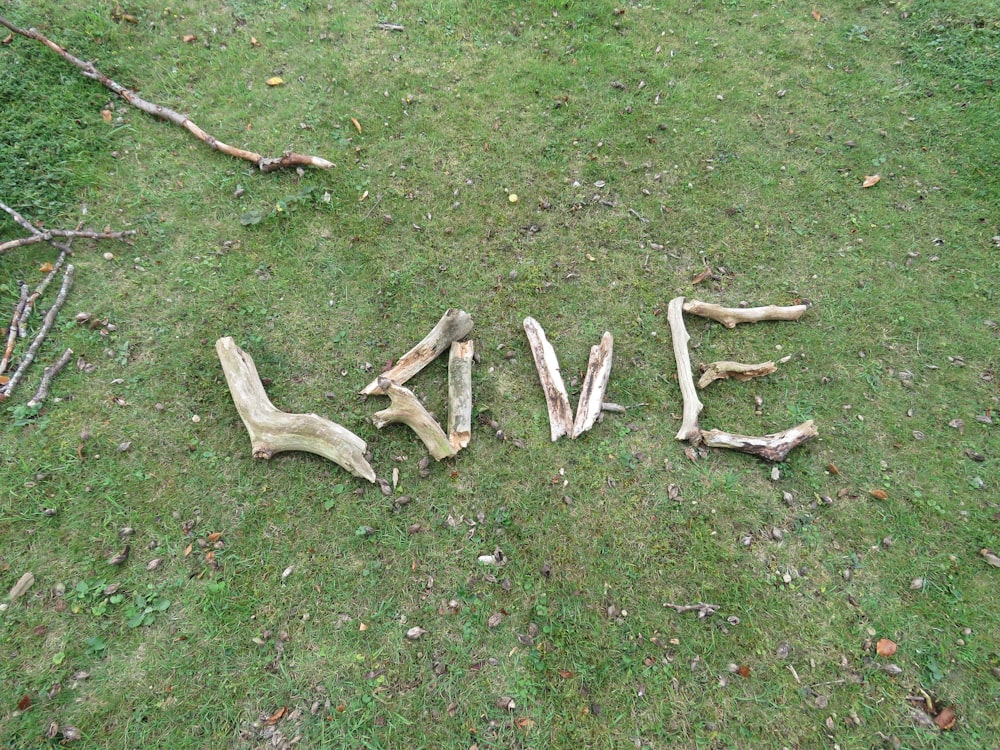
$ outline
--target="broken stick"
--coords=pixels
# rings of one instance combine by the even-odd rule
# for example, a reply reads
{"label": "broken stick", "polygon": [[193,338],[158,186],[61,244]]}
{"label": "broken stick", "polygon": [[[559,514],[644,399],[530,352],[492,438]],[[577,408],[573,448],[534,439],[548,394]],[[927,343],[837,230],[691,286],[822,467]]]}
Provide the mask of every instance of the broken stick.
{"label": "broken stick", "polygon": [[812,419],[782,432],[761,436],[749,436],[725,432],[718,430],[702,431],[701,436],[704,444],[711,447],[728,448],[758,456],[770,462],[783,462],[793,448],[817,436],[818,432]]}
{"label": "broken stick", "polygon": [[702,441],[699,423],[699,415],[704,407],[697,394],[693,378],[688,347],[689,337],[683,319],[684,297],[676,297],[669,302],[667,318],[670,328],[678,376],[683,402],[683,414],[681,426],[675,437],[678,440],[686,440],[697,446]]}
{"label": "broken stick", "polygon": [[558,359],[540,324],[533,317],[526,317],[523,322],[523,327],[527,336],[546,401],[550,424],[550,435],[553,442],[563,435],[572,434],[574,427],[573,413],[562,377]]}
{"label": "broken stick", "polygon": [[378,379],[378,386],[381,393],[389,396],[392,405],[388,408],[372,415],[372,421],[379,430],[391,423],[402,423],[407,425],[420,437],[433,457],[438,461],[456,454],[458,449],[453,448],[443,430],[417,398],[413,392],[382,375]]}
{"label": "broken stick", "polygon": [[774,373],[778,366],[772,361],[755,364],[747,364],[730,361],[717,361],[708,365],[697,384],[698,389],[703,389],[716,380],[732,378],[738,381],[745,381]]}
{"label": "broken stick", "polygon": [[216,348],[235,406],[251,438],[253,458],[268,459],[281,452],[294,450],[314,453],[335,462],[355,476],[375,482],[376,474],[363,455],[368,447],[364,440],[342,426],[315,414],[298,414],[282,412],[271,403],[263,387],[252,357],[236,345],[232,337],[217,339]]}
{"label": "broken stick", "polygon": [[48,396],[52,382],[56,375],[66,366],[73,354],[72,349],[67,348],[58,360],[52,365],[44,369],[42,378],[39,386],[35,394],[27,404],[28,407],[33,407],[42,403]]}
{"label": "broken stick", "polygon": [[429,364],[455,341],[461,340],[472,331],[473,321],[469,314],[459,309],[452,308],[447,311],[429,333],[417,344],[402,356],[393,367],[375,379],[359,392],[363,395],[384,395],[379,386],[379,381],[382,376],[399,385],[405,383]]}
{"label": "broken stick", "polygon": [[50,242],[56,238],[70,239],[75,238],[98,239],[121,239],[136,235],[135,230],[131,230],[111,232],[100,232],[88,230],[70,230],[50,229],[35,232],[29,236],[0,243],[0,254],[12,249],[42,242]]}
{"label": "broken stick", "polygon": [[684,312],[709,318],[718,321],[728,328],[733,328],[740,323],[752,323],[768,320],[799,320],[809,307],[805,304],[784,307],[771,305],[762,307],[748,308],[728,308],[715,304],[694,300],[690,300],[683,305]]}
{"label": "broken stick", "polygon": [[223,153],[252,162],[264,173],[288,167],[310,166],[326,169],[333,167],[333,163],[319,157],[294,153],[287,153],[280,157],[265,157],[259,154],[225,144],[203,130],[186,116],[168,108],[145,100],[134,91],[107,77],[91,63],[78,58],[33,28],[21,29],[0,15],[0,24],[19,35],[42,43],[65,60],[80,69],[84,76],[100,83],[123,99],[130,105],[150,115],[173,123],[186,130],[208,146]]}
{"label": "broken stick", "polygon": [[66,268],[61,287],[52,305],[44,317],[42,325],[21,361],[8,382],[0,387],[0,401],[10,396],[27,369],[34,359],[45,338],[54,324],[55,319],[59,311],[65,302],[70,289],[73,283],[75,268],[71,263]]}
{"label": "broken stick", "polygon": [[603,407],[603,400],[611,372],[613,355],[613,335],[609,332],[604,332],[600,344],[591,348],[586,374],[579,399],[571,437],[574,439],[591,428],[597,419]]}
{"label": "broken stick", "polygon": [[474,342],[470,341],[453,342],[450,348],[448,374],[448,401],[449,405],[448,434],[449,443],[456,453],[470,444],[471,437],[472,393],[471,375],[474,352]]}

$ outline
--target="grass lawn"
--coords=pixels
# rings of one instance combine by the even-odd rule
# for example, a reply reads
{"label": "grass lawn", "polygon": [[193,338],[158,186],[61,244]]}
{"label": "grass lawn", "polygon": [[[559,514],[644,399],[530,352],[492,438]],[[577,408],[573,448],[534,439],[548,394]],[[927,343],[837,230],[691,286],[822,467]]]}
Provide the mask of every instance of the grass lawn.
{"label": "grass lawn", "polygon": [[[329,158],[335,168],[264,173],[132,108],[35,41],[16,36],[0,45],[0,200],[46,228],[136,229],[130,244],[75,240],[76,282],[33,367],[0,412],[0,597],[31,571],[35,585],[0,610],[0,747],[341,748],[1000,748],[1000,572],[980,550],[1000,551],[1000,95],[1000,0],[651,2],[406,2],[9,0],[0,15],[45,34],[147,99],[182,112],[219,140],[271,156],[293,151]],[[423,469],[424,445],[403,425],[376,430],[369,418],[388,401],[356,393],[455,306],[475,319],[474,430],[469,448]],[[811,303],[803,319],[728,328],[686,315],[692,362],[788,360],[762,380],[717,382],[702,392],[702,426],[760,436],[812,418],[820,433],[776,467],[746,454],[715,449],[690,459],[676,439],[682,404],[665,311],[676,295],[730,306]],[[225,335],[251,354],[277,408],[327,416],[363,437],[382,488],[308,453],[255,461],[213,347]],[[532,315],[548,332],[575,406],[589,351],[606,329],[616,337],[608,400],[626,406],[577,439],[554,442],[521,320]],[[35,286],[58,251],[41,243],[0,254],[0,327],[8,326],[23,282]],[[441,420],[447,409],[447,362],[442,357],[407,384]],[[68,346],[75,354],[41,409],[28,405],[43,371]],[[59,286],[44,294],[12,356],[16,369]],[[2,213],[0,243],[26,234]],[[664,605],[715,605],[707,618]]]}

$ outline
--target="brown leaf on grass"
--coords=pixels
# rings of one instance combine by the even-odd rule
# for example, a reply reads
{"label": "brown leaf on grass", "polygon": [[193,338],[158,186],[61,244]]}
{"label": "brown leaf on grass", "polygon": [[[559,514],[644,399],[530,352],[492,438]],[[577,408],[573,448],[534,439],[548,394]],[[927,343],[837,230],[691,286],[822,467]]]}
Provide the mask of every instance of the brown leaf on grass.
{"label": "brown leaf on grass", "polygon": [[891,640],[886,638],[880,638],[876,645],[876,651],[879,656],[885,657],[889,657],[895,654],[897,650],[897,644]]}
{"label": "brown leaf on grass", "polygon": [[273,76],[265,81],[266,85],[273,87],[283,85],[285,82],[281,77],[277,76]]}
{"label": "brown leaf on grass", "polygon": [[4,385],[8,383],[10,380],[9,376],[1,375],[0,376],[0,385]]}
{"label": "brown leaf on grass", "polygon": [[113,116],[111,111],[107,109],[102,109],[101,114],[102,118],[104,122],[110,124]]}
{"label": "brown leaf on grass", "polygon": [[935,716],[934,721],[938,728],[944,731],[950,730],[954,728],[956,723],[957,717],[954,706],[948,706]]}
{"label": "brown leaf on grass", "polygon": [[980,549],[980,554],[986,561],[991,566],[1000,568],[1000,558],[994,552],[986,548]]}
{"label": "brown leaf on grass", "polygon": [[32,703],[30,695],[26,694],[19,700],[17,706],[17,710],[22,711],[26,711],[31,707]]}
{"label": "brown leaf on grass", "polygon": [[707,268],[702,271],[693,277],[690,283],[693,286],[697,285],[705,281],[710,278],[712,274],[711,269]]}
{"label": "brown leaf on grass", "polygon": [[39,267],[39,271],[43,273],[47,273],[53,270],[54,266],[51,262],[45,262]]}
{"label": "brown leaf on grass", "polygon": [[281,707],[265,720],[265,724],[274,725],[284,717],[288,710],[287,707]]}
{"label": "brown leaf on grass", "polygon": [[351,121],[354,126],[359,134],[363,133],[362,132],[362,128],[358,119],[352,116]]}
{"label": "brown leaf on grass", "polygon": [[14,38],[12,33],[10,34],[9,34],[1,40],[0,39],[0,44],[4,45],[8,45],[12,43],[13,39]]}
{"label": "brown leaf on grass", "polygon": [[185,43],[191,43],[197,41],[197,36],[192,34],[187,34],[182,37],[182,41]]}
{"label": "brown leaf on grass", "polygon": [[222,535],[222,532],[211,532],[206,538],[207,543],[213,543],[221,539]]}
{"label": "brown leaf on grass", "polygon": [[254,47],[260,47],[260,43],[255,36],[251,36],[249,41],[251,46]]}
{"label": "brown leaf on grass", "polygon": [[107,560],[107,564],[115,566],[120,565],[127,561],[131,550],[130,545],[126,545],[122,552],[118,553]]}
{"label": "brown leaf on grass", "polygon": [[883,501],[888,499],[888,493],[882,489],[878,489],[869,491],[869,494],[874,498],[878,500],[883,500]]}
{"label": "brown leaf on grass", "polygon": [[561,678],[567,679],[571,678],[574,674],[574,672],[567,670],[559,670],[558,673]]}
{"label": "brown leaf on grass", "polygon": [[876,185],[880,182],[880,175],[869,175],[865,176],[862,185],[863,188],[870,188]]}
{"label": "brown leaf on grass", "polygon": [[185,549],[184,550],[183,554],[185,557],[190,555],[192,551],[193,547],[193,543],[189,543]]}
{"label": "brown leaf on grass", "polygon": [[838,475],[840,474],[839,470],[837,466],[831,462],[830,464],[829,462],[826,468],[829,473],[833,475]]}
{"label": "brown leaf on grass", "polygon": [[526,732],[530,730],[534,726],[535,722],[531,719],[526,717],[518,717],[514,722],[515,726],[519,729]]}
{"label": "brown leaf on grass", "polygon": [[818,10],[814,10],[810,13],[816,22],[820,21],[822,17],[820,12]]}
{"label": "brown leaf on grass", "polygon": [[737,670],[737,673],[740,677],[747,678],[751,675],[751,669],[746,665],[740,665]]}

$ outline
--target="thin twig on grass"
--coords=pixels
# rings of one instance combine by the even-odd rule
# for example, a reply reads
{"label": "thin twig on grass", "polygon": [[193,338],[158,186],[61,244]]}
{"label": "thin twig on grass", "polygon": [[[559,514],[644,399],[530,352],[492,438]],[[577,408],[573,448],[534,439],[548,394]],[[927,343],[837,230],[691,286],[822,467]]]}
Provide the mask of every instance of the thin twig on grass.
{"label": "thin twig on grass", "polygon": [[0,244],[0,255],[8,250],[42,242],[48,242],[58,237],[69,238],[77,237],[91,239],[120,239],[136,235],[135,230],[130,230],[114,232],[100,232],[88,230],[72,230],[50,229],[42,231],[38,231],[30,236],[8,241]]}
{"label": "thin twig on grass", "polygon": [[48,47],[65,60],[80,69],[85,77],[97,81],[122,98],[130,105],[155,117],[169,121],[186,130],[208,146],[223,153],[253,162],[263,173],[291,167],[310,166],[327,169],[335,165],[319,157],[294,153],[287,153],[280,157],[265,157],[260,154],[223,143],[199,127],[186,116],[164,106],[144,100],[134,91],[107,77],[90,62],[80,59],[33,28],[22,29],[0,15],[0,23],[16,34],[39,42]]}
{"label": "thin twig on grass", "polygon": [[14,312],[8,332],[6,344],[2,358],[0,358],[0,376],[4,373],[8,367],[13,350],[15,342],[18,336],[28,298],[28,285],[21,283],[19,300],[15,306]]}
{"label": "thin twig on grass", "polygon": [[10,396],[27,369],[34,359],[42,343],[52,327],[59,311],[64,304],[69,291],[72,286],[75,269],[73,265],[69,264],[66,269],[58,295],[44,318],[42,326],[22,360],[8,382],[0,387],[0,399],[4,399]]}
{"label": "thin twig on grass", "polygon": [[26,406],[33,407],[42,403],[48,396],[52,381],[59,372],[64,368],[71,358],[73,354],[72,349],[67,348],[61,356],[55,363],[44,370],[42,379],[35,394]]}

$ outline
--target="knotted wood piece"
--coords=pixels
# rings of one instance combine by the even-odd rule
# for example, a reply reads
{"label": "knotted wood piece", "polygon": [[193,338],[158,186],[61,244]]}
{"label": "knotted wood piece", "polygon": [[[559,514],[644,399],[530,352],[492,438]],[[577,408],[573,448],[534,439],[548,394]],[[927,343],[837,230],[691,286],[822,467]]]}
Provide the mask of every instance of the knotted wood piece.
{"label": "knotted wood piece", "polygon": [[703,406],[698,396],[693,377],[688,346],[690,339],[683,320],[684,297],[676,297],[669,302],[667,317],[670,329],[678,376],[678,380],[683,400],[683,413],[681,426],[675,437],[678,440],[687,441],[697,446],[703,440],[699,424],[699,419]]}
{"label": "knotted wood piece", "polygon": [[390,398],[391,406],[372,415],[372,422],[379,430],[391,423],[402,423],[408,426],[420,437],[433,457],[438,461],[456,455],[457,449],[453,448],[442,428],[421,403],[414,393],[383,375],[378,378],[379,391]]}
{"label": "knotted wood piece", "polygon": [[769,320],[799,320],[809,307],[804,304],[783,307],[773,305],[751,308],[727,308],[716,304],[708,303],[697,300],[690,300],[683,304],[683,311],[718,321],[728,328],[732,328],[741,323],[752,323]]}
{"label": "knotted wood piece", "polygon": [[250,436],[254,458],[269,459],[281,452],[297,450],[317,454],[335,462],[355,476],[375,482],[376,474],[364,456],[367,446],[365,441],[343,426],[315,414],[286,413],[276,408],[268,398],[251,356],[236,345],[232,337],[223,337],[216,341],[216,350],[236,408]]}
{"label": "knotted wood piece", "polygon": [[544,331],[538,321],[529,316],[524,319],[523,325],[534,360],[546,401],[550,424],[550,438],[554,442],[563,435],[572,435],[574,428],[573,412],[561,374],[560,366],[555,351],[547,339]]}
{"label": "knotted wood piece", "polygon": [[754,378],[761,377],[774,373],[777,369],[777,365],[772,361],[754,364],[748,364],[729,361],[717,361],[709,364],[704,371],[697,384],[698,389],[703,389],[716,380],[731,378],[738,381],[746,381]]}
{"label": "knotted wood piece", "polygon": [[449,443],[456,452],[468,446],[471,440],[472,392],[472,368],[474,353],[474,343],[470,340],[452,342],[450,347],[448,377],[448,401],[449,405],[448,432]]}
{"label": "knotted wood piece", "polygon": [[758,456],[770,462],[781,462],[785,460],[792,449],[819,435],[812,419],[801,424],[778,433],[761,436],[749,436],[716,430],[702,431],[701,436],[705,446],[727,448]]}
{"label": "knotted wood piece", "polygon": [[447,311],[433,328],[424,338],[397,360],[395,365],[375,379],[359,392],[363,395],[384,395],[379,386],[380,377],[384,377],[398,385],[402,385],[422,370],[454,342],[463,339],[473,330],[473,320],[469,314],[459,309],[452,308]]}
{"label": "knotted wood piece", "polygon": [[592,427],[602,411],[604,398],[611,372],[613,355],[613,335],[607,331],[603,334],[600,344],[591,348],[586,374],[579,399],[571,437],[574,439]]}

